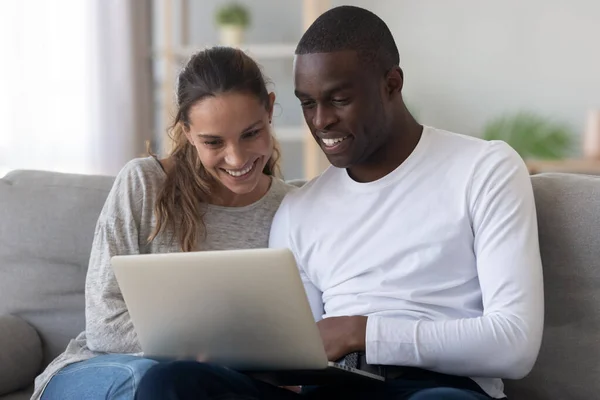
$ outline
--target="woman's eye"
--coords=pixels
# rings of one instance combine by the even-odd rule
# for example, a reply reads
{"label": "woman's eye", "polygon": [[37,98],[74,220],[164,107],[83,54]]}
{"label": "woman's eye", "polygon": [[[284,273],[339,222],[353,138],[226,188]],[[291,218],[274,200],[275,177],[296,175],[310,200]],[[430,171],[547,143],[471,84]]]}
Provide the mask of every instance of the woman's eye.
{"label": "woman's eye", "polygon": [[260,130],[255,130],[248,132],[243,135],[244,138],[249,138],[256,137],[260,132]]}
{"label": "woman's eye", "polygon": [[217,140],[212,140],[210,141],[204,141],[204,144],[207,146],[211,147],[215,147],[221,144],[221,141]]}

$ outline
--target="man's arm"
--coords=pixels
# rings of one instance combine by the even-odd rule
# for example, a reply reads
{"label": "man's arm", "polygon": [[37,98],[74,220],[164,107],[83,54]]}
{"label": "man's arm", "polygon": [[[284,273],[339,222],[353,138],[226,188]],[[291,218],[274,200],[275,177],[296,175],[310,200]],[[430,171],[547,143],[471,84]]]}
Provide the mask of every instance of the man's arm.
{"label": "man's arm", "polygon": [[322,297],[322,293],[308,278],[305,273],[297,252],[291,239],[291,228],[289,210],[289,197],[286,197],[281,204],[273,220],[270,232],[269,245],[270,248],[287,248],[291,250],[295,257],[297,262],[300,274],[315,321],[323,319],[324,309]]}
{"label": "man's arm", "polygon": [[484,312],[481,317],[455,320],[419,321],[407,321],[389,317],[370,316],[367,321],[365,344],[367,363],[414,366],[456,375],[518,379],[528,374],[537,358],[542,338],[544,309],[542,268],[539,250],[536,212],[529,174],[518,154],[504,143],[490,143],[491,150],[475,169],[471,191],[468,195],[474,235],[474,249],[481,288]]}

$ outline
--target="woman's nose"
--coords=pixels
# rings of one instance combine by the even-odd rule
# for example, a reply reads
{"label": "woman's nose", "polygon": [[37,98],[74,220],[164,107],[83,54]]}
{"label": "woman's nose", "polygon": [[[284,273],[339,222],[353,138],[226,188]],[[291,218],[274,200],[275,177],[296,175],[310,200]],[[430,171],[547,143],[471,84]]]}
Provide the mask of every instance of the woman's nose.
{"label": "woman's nose", "polygon": [[245,153],[241,147],[237,146],[231,146],[228,150],[225,158],[225,162],[234,169],[240,169],[244,167],[247,161],[245,155]]}

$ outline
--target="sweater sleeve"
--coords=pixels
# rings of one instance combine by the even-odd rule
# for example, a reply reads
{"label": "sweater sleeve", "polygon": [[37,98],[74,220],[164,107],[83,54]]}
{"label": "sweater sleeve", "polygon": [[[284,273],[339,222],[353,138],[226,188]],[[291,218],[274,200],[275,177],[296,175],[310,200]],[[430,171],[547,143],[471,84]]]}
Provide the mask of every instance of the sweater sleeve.
{"label": "sweater sleeve", "polygon": [[280,206],[274,217],[270,231],[269,244],[269,248],[287,248],[291,250],[295,257],[298,266],[301,279],[303,283],[309,304],[315,321],[322,320],[324,313],[324,308],[322,296],[322,292],[313,284],[307,276],[301,263],[299,257],[291,239],[289,208],[290,195],[283,200]]}
{"label": "sweater sleeve", "polygon": [[142,187],[137,184],[133,171],[126,168],[117,178],[98,220],[90,257],[85,290],[85,309],[87,346],[91,351],[107,353],[140,353],[141,349],[128,311],[111,265],[111,258],[116,255],[139,254],[139,235],[134,216],[141,202],[134,199],[144,195]]}
{"label": "sweater sleeve", "polygon": [[453,320],[409,321],[388,317],[370,316],[367,323],[366,354],[368,363],[422,367],[439,372],[468,376],[518,379],[528,374],[536,360],[541,343],[544,313],[542,271],[539,249],[536,213],[532,188],[528,172],[518,154],[502,142],[493,142],[475,166],[467,199],[474,237],[474,249],[483,302],[483,313],[479,317]]}

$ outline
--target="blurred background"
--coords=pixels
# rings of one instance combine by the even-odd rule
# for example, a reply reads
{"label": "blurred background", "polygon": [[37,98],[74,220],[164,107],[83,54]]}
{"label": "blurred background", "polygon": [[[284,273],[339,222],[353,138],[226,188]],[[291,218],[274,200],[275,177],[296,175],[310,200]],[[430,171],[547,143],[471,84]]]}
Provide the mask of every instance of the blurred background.
{"label": "blurred background", "polygon": [[152,150],[162,154],[168,149],[166,131],[173,114],[174,88],[178,70],[193,52],[218,43],[242,47],[259,62],[277,96],[274,124],[283,152],[283,172],[286,179],[309,178],[319,173],[327,165],[305,128],[298,101],[293,96],[292,64],[295,45],[308,25],[324,10],[344,3],[367,8],[384,19],[396,39],[405,76],[404,97],[419,122],[463,134],[507,141],[527,162],[531,173],[554,171],[600,174],[600,2],[596,0],[514,0],[492,1],[468,0],[378,0],[374,1],[292,0],[43,0],[1,0],[0,11],[0,176],[12,169],[38,169],[89,174],[115,175],[129,159],[146,155],[145,143],[149,140]]}

